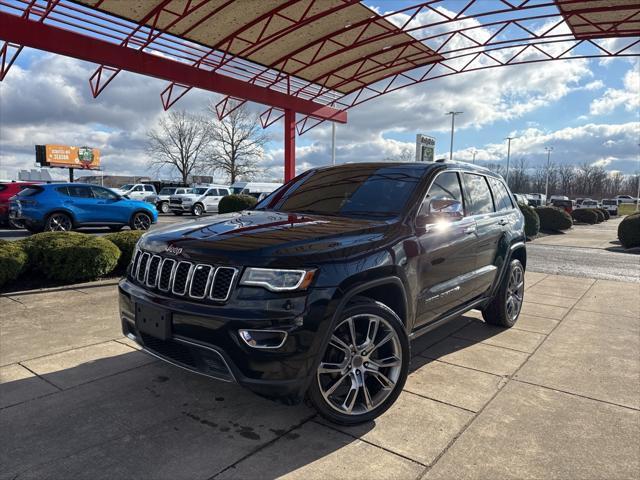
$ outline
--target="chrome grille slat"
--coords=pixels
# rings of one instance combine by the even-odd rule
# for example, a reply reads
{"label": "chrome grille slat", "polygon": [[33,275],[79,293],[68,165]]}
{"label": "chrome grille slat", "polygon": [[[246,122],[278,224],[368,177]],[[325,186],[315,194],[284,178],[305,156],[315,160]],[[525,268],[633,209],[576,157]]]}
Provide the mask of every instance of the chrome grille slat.
{"label": "chrome grille slat", "polygon": [[215,301],[224,302],[228,300],[235,279],[238,273],[238,269],[231,267],[220,267],[215,270],[214,277],[212,281],[211,290],[209,296],[210,299]]}
{"label": "chrome grille slat", "polygon": [[160,270],[159,268],[162,261],[161,257],[158,255],[153,255],[148,262],[146,285],[150,287],[155,287],[157,282],[158,277]]}
{"label": "chrome grille slat", "polygon": [[144,283],[146,282],[146,277],[149,260],[151,256],[148,252],[145,252],[141,255],[137,269],[137,273],[136,277],[139,282]]}
{"label": "chrome grille slat", "polygon": [[238,268],[225,266],[217,267],[213,265],[202,263],[195,263],[185,260],[180,261],[136,249],[131,262],[131,277],[139,283],[148,288],[157,290],[178,296],[201,300],[205,299],[217,302],[226,302],[229,298],[240,270]]}
{"label": "chrome grille slat", "polygon": [[[189,286],[189,295],[191,298],[202,299],[205,297],[210,287],[211,282],[214,269],[211,265],[203,264],[197,264],[193,269]],[[198,291],[203,280],[204,280],[204,287],[201,289],[201,293]],[[194,293],[194,284],[197,291]],[[204,279],[202,277],[204,274]]]}
{"label": "chrome grille slat", "polygon": [[180,261],[176,267],[173,276],[172,289],[172,293],[176,295],[183,296],[187,293],[191,275],[193,268],[193,263],[186,261]]}

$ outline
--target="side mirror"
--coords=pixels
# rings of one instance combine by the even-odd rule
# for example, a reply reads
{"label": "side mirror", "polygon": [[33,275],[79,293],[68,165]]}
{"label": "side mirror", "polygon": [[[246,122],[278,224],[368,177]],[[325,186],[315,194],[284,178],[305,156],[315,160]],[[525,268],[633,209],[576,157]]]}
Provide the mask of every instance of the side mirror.
{"label": "side mirror", "polygon": [[421,228],[427,225],[443,222],[450,222],[459,220],[464,217],[464,211],[462,203],[456,200],[450,199],[432,199],[429,204],[429,208],[427,214],[419,214],[416,220],[416,226]]}

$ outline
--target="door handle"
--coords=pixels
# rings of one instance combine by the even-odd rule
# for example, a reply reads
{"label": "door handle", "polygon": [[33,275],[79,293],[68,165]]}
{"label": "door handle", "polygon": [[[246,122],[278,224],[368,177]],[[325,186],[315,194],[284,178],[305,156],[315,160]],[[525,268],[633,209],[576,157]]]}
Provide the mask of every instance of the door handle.
{"label": "door handle", "polygon": [[465,234],[472,234],[476,233],[476,228],[475,226],[472,226],[465,228],[464,231]]}
{"label": "door handle", "polygon": [[504,218],[502,218],[498,221],[498,225],[503,226],[508,224],[508,220]]}

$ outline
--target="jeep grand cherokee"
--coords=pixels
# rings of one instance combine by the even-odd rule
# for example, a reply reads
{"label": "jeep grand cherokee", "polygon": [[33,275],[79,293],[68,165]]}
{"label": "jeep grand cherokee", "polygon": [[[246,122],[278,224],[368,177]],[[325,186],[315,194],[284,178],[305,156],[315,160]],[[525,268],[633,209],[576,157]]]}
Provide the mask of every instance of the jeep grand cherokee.
{"label": "jeep grand cherokee", "polygon": [[292,402],[307,396],[318,411],[334,423],[353,424],[373,419],[390,407],[399,395],[406,380],[410,358],[410,340],[474,308],[480,309],[487,323],[509,327],[517,321],[523,300],[526,257],[522,213],[501,178],[487,170],[465,163],[380,163],[352,164],[306,171],[271,194],[250,211],[218,216],[147,233],[139,241],[126,278],[120,282],[120,306],[123,332],[150,353],[170,363],[221,380],[238,382],[259,394]]}

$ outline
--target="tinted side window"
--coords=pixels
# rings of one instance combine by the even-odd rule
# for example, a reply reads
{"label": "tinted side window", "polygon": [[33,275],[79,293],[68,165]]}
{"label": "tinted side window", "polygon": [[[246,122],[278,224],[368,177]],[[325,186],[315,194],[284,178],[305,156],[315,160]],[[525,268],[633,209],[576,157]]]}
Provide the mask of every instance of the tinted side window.
{"label": "tinted side window", "polygon": [[149,185],[146,185],[144,188],[145,191],[148,191],[153,192],[153,186]]}
{"label": "tinted side window", "polygon": [[116,194],[107,189],[100,187],[91,187],[93,194],[95,198],[112,200],[116,200],[118,197]]}
{"label": "tinted side window", "polygon": [[509,210],[513,208],[513,205],[509,194],[504,184],[500,180],[493,178],[489,178],[490,185],[493,192],[496,208],[497,211]]}
{"label": "tinted side window", "polygon": [[92,198],[91,190],[87,187],[77,186],[68,186],[67,188],[70,196],[74,197],[87,198]]}
{"label": "tinted side window", "polygon": [[463,175],[466,188],[468,195],[468,202],[470,213],[473,215],[485,214],[495,212],[490,189],[484,176],[475,174],[465,173]]}
{"label": "tinted side window", "polygon": [[56,188],[56,191],[63,195],[69,196],[68,187],[60,187]]}
{"label": "tinted side window", "polygon": [[430,187],[427,195],[420,209],[421,213],[428,213],[430,201],[434,199],[447,200],[455,200],[461,202],[463,202],[461,189],[457,172],[445,172],[438,175]]}
{"label": "tinted side window", "polygon": [[138,185],[140,186],[137,186],[132,190],[137,192],[139,191],[143,191],[143,190],[142,186]]}

